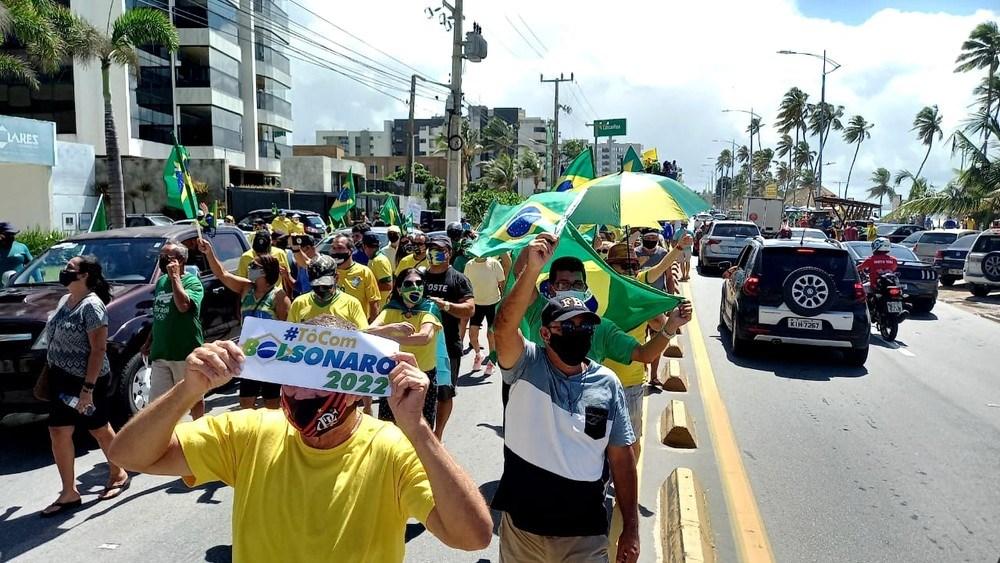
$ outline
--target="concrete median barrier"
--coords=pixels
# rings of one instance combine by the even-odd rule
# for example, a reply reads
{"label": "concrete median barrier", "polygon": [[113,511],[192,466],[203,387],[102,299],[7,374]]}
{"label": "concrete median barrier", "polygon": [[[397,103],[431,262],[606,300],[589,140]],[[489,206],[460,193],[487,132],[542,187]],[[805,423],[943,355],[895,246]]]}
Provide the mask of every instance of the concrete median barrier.
{"label": "concrete median barrier", "polygon": [[705,494],[690,468],[679,467],[673,471],[660,488],[660,537],[663,559],[666,563],[714,563],[716,559],[714,541],[710,525]]}
{"label": "concrete median barrier", "polygon": [[697,447],[694,430],[694,422],[687,411],[685,403],[680,400],[671,400],[660,417],[660,440],[662,444],[672,447],[686,449],[693,449]]}
{"label": "concrete median barrier", "polygon": [[688,389],[688,381],[686,376],[682,373],[679,360],[673,359],[666,361],[661,361],[659,365],[659,372],[656,379],[661,382],[664,390],[674,392],[686,392]]}

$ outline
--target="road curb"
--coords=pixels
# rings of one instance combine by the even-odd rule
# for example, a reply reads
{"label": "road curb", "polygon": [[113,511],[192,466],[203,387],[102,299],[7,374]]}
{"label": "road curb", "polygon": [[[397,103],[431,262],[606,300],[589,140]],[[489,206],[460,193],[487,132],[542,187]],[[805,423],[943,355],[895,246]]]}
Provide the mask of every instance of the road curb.
{"label": "road curb", "polygon": [[671,359],[660,363],[660,372],[657,379],[663,382],[662,387],[665,391],[678,392],[686,392],[688,389],[688,382],[687,377],[681,372],[679,360]]}
{"label": "road curb", "polygon": [[692,470],[688,468],[680,467],[674,470],[660,488],[661,545],[664,561],[668,563],[714,563],[716,559],[714,545],[709,521],[705,495]]}
{"label": "road curb", "polygon": [[694,430],[694,420],[688,415],[685,403],[680,400],[671,400],[663,412],[660,419],[660,440],[662,444],[672,447],[686,449],[692,449],[697,448]]}

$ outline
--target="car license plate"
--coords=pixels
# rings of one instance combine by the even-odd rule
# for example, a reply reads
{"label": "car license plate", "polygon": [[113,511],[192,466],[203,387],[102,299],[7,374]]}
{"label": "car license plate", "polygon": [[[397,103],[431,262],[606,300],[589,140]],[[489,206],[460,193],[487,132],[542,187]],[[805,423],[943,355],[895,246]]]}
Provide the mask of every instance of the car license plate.
{"label": "car license plate", "polygon": [[806,319],[792,318],[788,320],[788,328],[811,330],[822,330],[822,321],[813,319]]}
{"label": "car license plate", "polygon": [[893,313],[903,313],[903,303],[899,301],[889,301],[887,304],[887,308],[888,312]]}
{"label": "car license plate", "polygon": [[960,269],[950,269],[949,268],[948,273],[952,275],[962,275],[964,274],[964,270]]}

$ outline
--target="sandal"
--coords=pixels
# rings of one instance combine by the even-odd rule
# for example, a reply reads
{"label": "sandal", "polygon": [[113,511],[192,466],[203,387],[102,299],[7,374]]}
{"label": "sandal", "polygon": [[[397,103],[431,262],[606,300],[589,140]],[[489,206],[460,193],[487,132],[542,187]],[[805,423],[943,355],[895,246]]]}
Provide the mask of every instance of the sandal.
{"label": "sandal", "polygon": [[126,479],[120,483],[114,483],[107,485],[100,495],[98,496],[98,500],[100,501],[113,499],[119,496],[129,488],[131,483],[131,476],[127,475]]}
{"label": "sandal", "polygon": [[[82,498],[79,498],[74,501],[62,502],[55,502],[39,513],[40,517],[47,518],[55,516],[62,513],[74,510],[82,505]],[[49,511],[49,509],[56,506],[56,510]]]}

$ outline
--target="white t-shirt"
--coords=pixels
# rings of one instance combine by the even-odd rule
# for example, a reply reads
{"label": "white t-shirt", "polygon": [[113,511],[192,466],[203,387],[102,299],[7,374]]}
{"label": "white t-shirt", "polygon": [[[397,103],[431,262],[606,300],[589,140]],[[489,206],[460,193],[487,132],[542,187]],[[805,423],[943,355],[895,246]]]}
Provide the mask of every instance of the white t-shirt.
{"label": "white t-shirt", "polygon": [[485,261],[471,260],[466,264],[464,273],[468,277],[473,289],[473,297],[476,305],[493,305],[500,301],[501,295],[498,284],[505,280],[503,268],[499,261],[495,258],[489,257]]}

